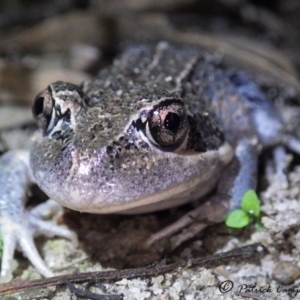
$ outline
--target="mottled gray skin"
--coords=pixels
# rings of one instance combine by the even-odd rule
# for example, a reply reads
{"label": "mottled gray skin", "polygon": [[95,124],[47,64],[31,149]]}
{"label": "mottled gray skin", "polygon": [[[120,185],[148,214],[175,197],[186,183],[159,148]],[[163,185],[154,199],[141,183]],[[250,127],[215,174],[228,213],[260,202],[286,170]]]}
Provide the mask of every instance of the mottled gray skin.
{"label": "mottled gray skin", "polygon": [[[180,50],[171,48],[161,43],[156,49],[143,46],[128,50],[120,59],[115,61],[113,66],[102,71],[97,78],[82,84],[82,100],[70,122],[71,132],[65,137],[60,127],[53,133],[42,132],[36,137],[31,155],[31,164],[34,176],[39,186],[52,198],[64,205],[77,210],[93,212],[118,212],[128,209],[127,203],[132,203],[130,207],[140,207],[139,201],[149,197],[149,201],[157,202],[151,196],[182,183],[186,184],[195,178],[211,188],[217,182],[220,171],[229,160],[228,158],[222,159],[215,153],[225,142],[214,113],[209,110],[209,106],[203,100],[203,96],[196,90],[201,88],[198,79],[194,80],[193,72],[198,66],[211,73],[210,63],[203,61],[198,51],[184,49]],[[186,142],[174,149],[153,145],[141,128],[146,121],[148,112],[168,99],[171,101],[178,100],[185,104],[188,117],[189,129]],[[51,97],[55,98],[54,94],[61,98],[66,90],[77,95],[76,88],[58,82],[50,87]],[[199,194],[195,189],[195,196],[184,197],[184,202],[198,198]],[[62,105],[73,105],[72,96],[68,96]],[[174,206],[174,201],[170,200],[162,208]],[[211,157],[207,159],[201,154],[211,152]],[[158,209],[155,207],[146,211]],[[174,190],[173,196],[177,196]]]}
{"label": "mottled gray skin", "polygon": [[[225,212],[238,207],[246,190],[256,188],[257,158],[263,147],[274,147],[275,172],[280,181],[286,182],[285,172],[286,163],[284,146],[300,154],[300,142],[285,133],[285,126],[275,108],[255,84],[242,72],[222,69],[211,55],[195,49],[173,47],[165,43],[159,43],[156,47],[140,46],[129,49],[109,67],[101,71],[97,77],[78,86],[63,82],[55,82],[38,95],[33,106],[33,112],[40,129],[35,135],[31,152],[17,151],[7,153],[0,158],[0,231],[4,240],[1,275],[2,280],[9,280],[14,249],[18,244],[39,272],[45,276],[53,276],[40,257],[33,242],[33,236],[41,232],[50,235],[59,235],[76,241],[74,234],[67,230],[40,220],[44,206],[55,207],[55,202],[51,201],[41,208],[29,213],[24,209],[25,189],[31,181],[35,181],[50,198],[75,210],[98,213],[137,213],[163,209],[198,199],[217,186],[217,193],[210,200],[213,214],[208,216],[202,206],[170,230],[192,222],[199,212],[213,221],[221,220],[219,210],[213,207],[225,207]],[[12,192],[12,182],[17,188]]]}

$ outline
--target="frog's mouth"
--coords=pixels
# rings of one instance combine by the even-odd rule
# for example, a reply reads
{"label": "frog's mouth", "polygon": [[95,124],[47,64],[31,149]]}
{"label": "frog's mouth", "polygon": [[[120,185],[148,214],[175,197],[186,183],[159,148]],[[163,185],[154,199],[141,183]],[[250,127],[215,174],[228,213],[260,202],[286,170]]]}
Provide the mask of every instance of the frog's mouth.
{"label": "frog's mouth", "polygon": [[107,203],[102,206],[96,205],[102,202],[96,200],[94,205],[86,203],[86,207],[82,207],[82,201],[79,209],[74,202],[70,203],[61,203],[64,205],[72,209],[79,210],[85,212],[103,214],[109,214],[113,213],[124,214],[131,214],[152,212],[169,208],[183,204],[201,198],[215,187],[225,166],[232,160],[233,154],[232,148],[226,143],[216,151],[209,151],[201,154],[204,161],[217,161],[214,165],[213,169],[199,176],[191,176],[181,183],[177,183],[165,189],[158,191],[155,193],[146,195],[134,200],[114,203]]}

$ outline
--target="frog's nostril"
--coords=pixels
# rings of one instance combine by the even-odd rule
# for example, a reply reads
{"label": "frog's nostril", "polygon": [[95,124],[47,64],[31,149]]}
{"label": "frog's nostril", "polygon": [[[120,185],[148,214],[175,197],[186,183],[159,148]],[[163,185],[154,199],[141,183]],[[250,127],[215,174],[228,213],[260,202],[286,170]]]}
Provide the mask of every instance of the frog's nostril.
{"label": "frog's nostril", "polygon": [[109,157],[113,159],[114,158],[118,158],[119,156],[119,152],[115,148],[111,146],[107,146],[106,149],[106,153]]}

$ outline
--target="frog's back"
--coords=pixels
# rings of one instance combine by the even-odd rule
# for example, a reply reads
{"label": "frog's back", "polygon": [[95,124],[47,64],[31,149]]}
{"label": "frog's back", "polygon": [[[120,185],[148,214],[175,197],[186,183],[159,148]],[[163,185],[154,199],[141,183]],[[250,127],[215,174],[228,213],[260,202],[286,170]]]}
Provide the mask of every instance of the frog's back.
{"label": "frog's back", "polygon": [[[244,97],[238,89],[236,82],[236,72],[222,69],[220,65],[220,61],[216,56],[192,47],[175,47],[161,41],[157,46],[148,46],[144,45],[129,48],[120,58],[116,60],[112,66],[104,70],[93,80],[83,84],[83,89],[90,100],[90,104],[101,107],[102,103],[111,103],[111,111],[117,114],[119,109],[126,110],[129,116],[144,105],[141,100],[145,99],[149,102],[154,101],[164,96],[182,97],[190,113],[198,113],[209,112],[212,118],[217,118],[228,139],[234,144],[243,136],[255,136],[252,114],[248,99]],[[245,76],[240,73],[240,77]],[[265,98],[263,101],[268,102]]]}

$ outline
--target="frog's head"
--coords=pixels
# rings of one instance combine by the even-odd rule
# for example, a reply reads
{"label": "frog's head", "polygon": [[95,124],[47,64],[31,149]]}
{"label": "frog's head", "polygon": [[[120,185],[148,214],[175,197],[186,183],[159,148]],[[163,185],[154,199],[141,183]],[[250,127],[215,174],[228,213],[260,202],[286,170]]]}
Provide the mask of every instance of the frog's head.
{"label": "frog's head", "polygon": [[135,93],[134,98],[111,89],[96,101],[90,101],[90,96],[86,94],[77,86],[57,81],[38,95],[34,103],[33,112],[41,131],[35,142],[31,155],[31,164],[34,176],[38,184],[49,196],[63,205],[76,210],[99,213],[122,212],[142,212],[166,208],[197,198],[206,193],[214,186],[223,167],[231,159],[232,153],[216,123],[213,115],[208,112],[197,99],[183,100],[177,93],[159,92],[152,94]]}

